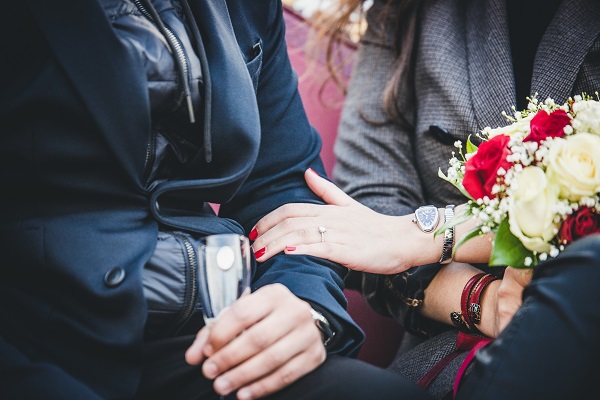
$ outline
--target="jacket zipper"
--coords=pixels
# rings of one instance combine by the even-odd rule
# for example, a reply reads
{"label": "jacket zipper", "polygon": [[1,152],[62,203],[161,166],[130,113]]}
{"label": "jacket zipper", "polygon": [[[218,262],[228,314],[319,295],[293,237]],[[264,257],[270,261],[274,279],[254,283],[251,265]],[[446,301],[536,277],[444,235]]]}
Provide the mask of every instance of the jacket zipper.
{"label": "jacket zipper", "polygon": [[180,241],[185,251],[186,273],[186,284],[183,307],[181,311],[176,319],[174,324],[175,334],[182,328],[192,315],[195,310],[198,299],[197,255],[189,236],[181,232],[171,231],[170,233]]}
{"label": "jacket zipper", "polygon": [[156,156],[156,147],[157,133],[153,128],[150,140],[147,146],[144,167],[144,173],[143,177],[144,187],[148,187],[150,183],[151,173],[153,163],[154,164]]}
{"label": "jacket zipper", "polygon": [[190,123],[195,123],[195,117],[188,79],[189,69],[189,64],[182,44],[174,32],[159,19],[158,15],[154,9],[152,9],[157,18],[156,19],[148,9],[153,6],[147,2],[148,8],[139,0],[133,0],[133,2],[142,14],[160,30],[169,44],[170,48],[175,55],[174,59],[178,64],[180,71],[180,85],[181,93],[177,102],[178,106],[185,99],[188,111]]}

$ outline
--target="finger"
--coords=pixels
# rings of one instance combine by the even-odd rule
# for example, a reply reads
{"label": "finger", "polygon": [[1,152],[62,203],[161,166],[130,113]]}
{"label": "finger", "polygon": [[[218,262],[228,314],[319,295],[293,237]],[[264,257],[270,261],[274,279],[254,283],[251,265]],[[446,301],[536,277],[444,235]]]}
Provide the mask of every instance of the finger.
{"label": "finger", "polygon": [[305,179],[310,189],[328,204],[342,206],[347,206],[354,203],[355,201],[333,183],[319,176],[313,169],[310,168],[305,171]]}
{"label": "finger", "polygon": [[185,357],[186,362],[191,365],[197,365],[201,363],[204,359],[203,349],[206,343],[209,333],[210,328],[207,325],[198,332],[194,341],[190,347],[186,350]]}
{"label": "finger", "polygon": [[301,203],[289,203],[279,207],[262,218],[257,223],[252,229],[250,235],[250,240],[255,240],[258,235],[266,232],[282,222],[292,218],[309,217],[314,217],[319,215],[320,208],[324,205],[320,205]]}
{"label": "finger", "polygon": [[211,346],[216,352],[234,339],[243,332],[272,313],[276,308],[280,307],[293,306],[293,301],[298,301],[298,298],[293,295],[288,288],[283,285],[278,283],[274,283],[263,287],[252,293],[239,299],[228,308],[221,312],[213,325],[211,326],[210,333],[206,346]]}
{"label": "finger", "polygon": [[253,249],[255,249],[255,255],[257,260],[263,262],[270,258],[270,257],[283,251],[287,245],[294,245],[320,243],[322,237],[332,239],[333,230],[329,229],[321,235],[319,222],[318,218],[308,217],[310,218],[297,218],[289,219],[284,222],[277,225],[258,237],[253,245]]}
{"label": "finger", "polygon": [[[214,384],[215,390],[220,394],[225,395],[241,387],[266,378],[273,374],[277,374],[277,371],[294,358],[304,353],[311,354],[314,359],[311,365],[311,369],[324,360],[326,352],[321,340],[320,334],[312,321],[297,326],[295,330],[280,340],[240,365],[216,378]],[[284,386],[278,385],[273,390],[279,389]],[[290,379],[282,379],[286,382]],[[307,310],[306,315],[310,317]]]}
{"label": "finger", "polygon": [[348,255],[353,253],[345,245],[328,241],[321,243],[310,244],[286,245],[284,252],[291,255],[311,255],[338,263],[348,267],[351,263]]}
{"label": "finger", "polygon": [[[243,362],[268,348],[295,328],[294,324],[281,323],[280,315],[274,312],[242,333],[232,341],[211,356],[203,365],[203,373],[209,379],[213,379],[217,376]],[[286,317],[290,318],[294,321],[294,314],[299,313],[298,309],[293,308],[290,310],[286,310]],[[306,304],[306,309],[301,312],[309,313],[308,309],[310,305]]]}
{"label": "finger", "polygon": [[305,375],[311,372],[323,363],[326,358],[325,350],[318,349],[307,353],[301,353],[290,360],[272,373],[253,383],[240,389],[237,394],[238,399],[246,400],[259,398],[273,393],[293,383]]}
{"label": "finger", "polygon": [[533,273],[533,269],[529,268],[521,268],[507,267],[505,271],[505,277],[509,277],[512,280],[518,285],[523,288],[529,284],[532,278]]}

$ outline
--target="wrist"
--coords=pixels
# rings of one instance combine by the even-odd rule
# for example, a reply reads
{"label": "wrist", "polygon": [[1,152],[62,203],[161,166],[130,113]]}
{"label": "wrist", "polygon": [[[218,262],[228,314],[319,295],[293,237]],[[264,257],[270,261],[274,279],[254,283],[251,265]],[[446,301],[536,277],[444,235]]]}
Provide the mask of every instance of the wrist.
{"label": "wrist", "polygon": [[[455,226],[450,226],[445,229],[442,238],[442,250],[440,258],[438,262],[441,264],[446,264],[450,263],[453,259],[453,252],[455,241]],[[454,218],[454,213],[455,205],[451,204],[444,207],[444,216],[443,223],[446,224]]]}
{"label": "wrist", "polygon": [[496,293],[498,289],[499,281],[498,277],[489,273],[480,272],[470,277],[462,291],[460,303],[460,311],[453,311],[450,315],[450,319],[455,326],[472,333],[481,333],[487,336],[493,336],[495,331],[495,325]]}
{"label": "wrist", "polygon": [[323,344],[326,348],[330,344],[335,336],[335,332],[332,328],[327,318],[322,314],[311,307],[310,312],[314,322],[321,334]]}
{"label": "wrist", "polygon": [[[403,260],[403,264],[411,267],[430,264],[439,261],[443,245],[443,235],[435,235],[433,231],[424,232],[415,222],[415,213],[393,218],[398,218],[396,225],[397,233],[395,237],[398,238],[396,248],[398,252],[397,256],[399,260]],[[444,208],[437,208],[440,217],[439,226],[443,223]],[[402,271],[407,268],[401,268]]]}
{"label": "wrist", "polygon": [[481,296],[481,321],[479,325],[479,329],[485,336],[494,337],[497,335],[496,323],[497,297],[497,292],[502,280],[497,280],[488,284]]}

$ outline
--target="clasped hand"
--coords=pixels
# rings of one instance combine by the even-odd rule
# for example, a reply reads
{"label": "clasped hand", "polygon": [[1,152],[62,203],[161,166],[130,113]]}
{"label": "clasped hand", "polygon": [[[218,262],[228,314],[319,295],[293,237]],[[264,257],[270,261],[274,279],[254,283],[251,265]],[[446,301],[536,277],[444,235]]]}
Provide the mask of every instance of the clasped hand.
{"label": "clasped hand", "polygon": [[198,333],[194,342],[186,352],[186,361],[193,366],[203,362],[202,371],[206,378],[214,380],[214,389],[218,394],[227,395],[237,390],[237,397],[242,400],[253,399],[265,396],[285,387],[316,368],[325,361],[326,354],[321,335],[312,318],[309,304],[293,295],[286,287],[280,284],[271,284],[237,300],[232,306],[222,311],[214,323],[201,329]]}

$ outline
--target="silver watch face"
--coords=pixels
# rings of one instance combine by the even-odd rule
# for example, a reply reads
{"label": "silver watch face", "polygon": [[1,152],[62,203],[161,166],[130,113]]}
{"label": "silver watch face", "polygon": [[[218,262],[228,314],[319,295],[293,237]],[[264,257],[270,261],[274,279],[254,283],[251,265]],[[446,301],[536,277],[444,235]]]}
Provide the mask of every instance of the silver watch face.
{"label": "silver watch face", "polygon": [[415,221],[419,227],[423,232],[430,232],[434,230],[437,226],[439,221],[439,214],[438,209],[434,206],[423,206],[418,208],[415,212]]}

